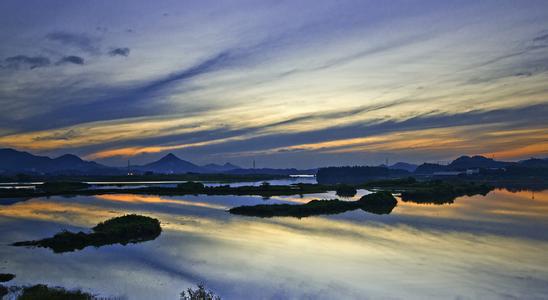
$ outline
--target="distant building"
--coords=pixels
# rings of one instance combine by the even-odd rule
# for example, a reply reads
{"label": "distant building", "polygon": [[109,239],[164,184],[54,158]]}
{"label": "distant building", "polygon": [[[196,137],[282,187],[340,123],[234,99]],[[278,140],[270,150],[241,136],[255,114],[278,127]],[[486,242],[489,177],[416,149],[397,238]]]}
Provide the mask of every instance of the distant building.
{"label": "distant building", "polygon": [[466,175],[470,175],[479,174],[480,170],[476,168],[477,169],[467,169],[465,173]]}
{"label": "distant building", "polygon": [[455,171],[442,171],[438,172],[434,172],[433,175],[436,176],[457,176],[461,174],[463,172]]}

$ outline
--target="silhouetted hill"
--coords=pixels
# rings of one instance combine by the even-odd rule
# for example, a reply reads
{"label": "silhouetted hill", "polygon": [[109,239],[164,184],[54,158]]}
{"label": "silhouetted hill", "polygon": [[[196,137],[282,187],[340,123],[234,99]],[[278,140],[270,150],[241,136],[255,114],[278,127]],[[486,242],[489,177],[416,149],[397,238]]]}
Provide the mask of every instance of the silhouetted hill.
{"label": "silhouetted hill", "polygon": [[404,170],[409,172],[413,172],[417,169],[418,165],[402,162],[398,162],[388,167],[390,169],[395,169]]}
{"label": "silhouetted hill", "polygon": [[420,165],[419,165],[415,171],[413,173],[421,175],[426,174],[432,174],[436,172],[439,172],[448,171],[448,170],[447,166],[442,165],[438,164],[428,163],[424,163]]}
{"label": "silhouetted hill", "polygon": [[145,165],[132,167],[134,169],[141,171],[147,171],[156,173],[173,174],[179,174],[192,172],[197,173],[202,173],[207,171],[205,169],[190,162],[181,159],[171,153],[170,153],[156,161]]}
{"label": "silhouetted hill", "polygon": [[223,165],[214,164],[212,163],[213,164],[208,164],[201,167],[203,168],[210,172],[224,172],[237,169],[241,169],[241,167],[234,165],[230,163],[226,163]]}
{"label": "silhouetted hill", "polygon": [[481,156],[461,156],[450,163],[447,167],[452,170],[461,170],[483,168],[503,168],[513,164],[508,162],[498,161],[488,158]]}
{"label": "silhouetted hill", "polygon": [[119,172],[117,169],[104,166],[95,162],[81,160],[77,155],[67,154],[54,159],[44,156],[39,156],[33,155],[27,152],[18,151],[13,149],[5,148],[7,149],[0,149],[0,172],[5,173],[40,173],[61,174],[97,174],[101,173],[112,174]]}

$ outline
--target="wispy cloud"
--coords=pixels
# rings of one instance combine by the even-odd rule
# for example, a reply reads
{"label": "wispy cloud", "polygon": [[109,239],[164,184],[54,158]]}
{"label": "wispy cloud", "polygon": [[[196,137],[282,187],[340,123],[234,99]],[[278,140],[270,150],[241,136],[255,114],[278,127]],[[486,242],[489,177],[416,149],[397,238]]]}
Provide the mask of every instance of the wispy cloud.
{"label": "wispy cloud", "polygon": [[66,56],[62,58],[55,64],[61,65],[64,64],[71,64],[82,65],[84,64],[84,60],[82,57],[76,56]]}
{"label": "wispy cloud", "polygon": [[100,39],[89,35],[84,33],[77,33],[62,31],[57,31],[46,34],[47,39],[61,44],[69,47],[77,49],[90,54],[96,54],[100,53],[99,43]]}
{"label": "wispy cloud", "polygon": [[110,50],[108,54],[111,56],[122,56],[126,57],[129,56],[130,52],[130,49],[126,47],[122,47],[124,48],[115,48],[111,50]]}

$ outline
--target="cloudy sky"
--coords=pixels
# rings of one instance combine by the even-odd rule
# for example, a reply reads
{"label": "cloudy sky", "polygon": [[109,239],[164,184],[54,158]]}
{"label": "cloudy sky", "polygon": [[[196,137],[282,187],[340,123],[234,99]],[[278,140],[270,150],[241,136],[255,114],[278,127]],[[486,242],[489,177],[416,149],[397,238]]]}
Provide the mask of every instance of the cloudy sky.
{"label": "cloudy sky", "polygon": [[547,1],[233,1],[40,1],[2,0],[0,8],[0,145],[50,156],[72,153],[107,164],[124,165],[129,157],[135,163],[153,160],[170,152],[197,163],[231,162],[248,167],[254,158],[259,166],[298,167],[356,164],[375,164],[403,160],[413,162],[450,160],[462,154],[481,154],[509,160],[548,155],[548,5]]}

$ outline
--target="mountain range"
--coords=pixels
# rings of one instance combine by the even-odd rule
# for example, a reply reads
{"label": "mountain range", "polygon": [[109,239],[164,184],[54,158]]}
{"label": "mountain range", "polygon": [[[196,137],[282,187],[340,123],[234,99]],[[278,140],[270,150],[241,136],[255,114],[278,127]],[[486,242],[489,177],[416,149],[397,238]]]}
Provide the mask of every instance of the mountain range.
{"label": "mountain range", "polygon": [[[0,174],[30,173],[47,174],[67,174],[90,175],[125,175],[128,171],[127,167],[120,168],[107,166],[91,161],[87,161],[83,160],[76,155],[66,154],[56,158],[51,158],[44,156],[38,156],[25,152],[19,151],[12,149],[6,148],[0,150]],[[188,161],[181,159],[171,153],[158,160],[144,165],[130,166],[130,172],[149,172],[167,174],[179,174],[192,172],[197,173],[222,173],[241,168],[235,165],[228,163],[223,165],[211,164],[203,166],[199,166]]]}
{"label": "mountain range", "polygon": [[[34,155],[27,152],[18,151],[13,149],[0,149],[0,174],[32,173],[39,174],[67,174],[90,175],[125,175],[129,170],[125,167],[121,168],[107,166],[91,161],[85,161],[75,155],[67,154],[54,158]],[[229,163],[223,165],[211,164],[200,166],[180,158],[170,153],[158,160],[147,164],[130,166],[130,172],[143,173],[149,172],[164,174],[202,173],[254,174],[274,174],[279,175],[302,174],[315,174],[317,169],[302,170],[292,169],[275,169],[271,168],[253,169],[245,169]],[[481,156],[461,156],[447,165],[428,163],[417,165],[401,162],[387,167],[391,170],[403,170],[409,173],[420,174],[432,174],[437,172],[454,171],[463,171],[469,169],[499,169],[508,167],[541,168],[548,168],[548,159],[533,158],[517,162],[511,162],[499,161]],[[383,164],[380,168],[386,168]]]}
{"label": "mountain range", "polygon": [[66,154],[53,159],[45,156],[36,156],[27,152],[23,152],[7,148],[9,149],[0,149],[0,173],[57,173],[61,172],[71,174],[101,174],[105,173],[110,174],[117,169],[112,168],[90,161],[85,161],[79,158],[78,156],[70,154]]}

